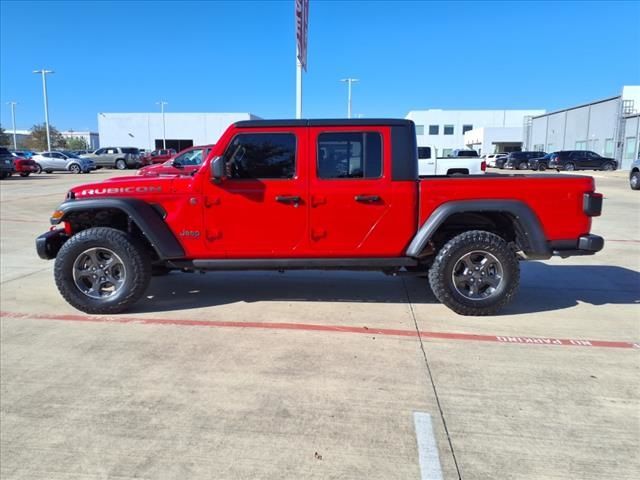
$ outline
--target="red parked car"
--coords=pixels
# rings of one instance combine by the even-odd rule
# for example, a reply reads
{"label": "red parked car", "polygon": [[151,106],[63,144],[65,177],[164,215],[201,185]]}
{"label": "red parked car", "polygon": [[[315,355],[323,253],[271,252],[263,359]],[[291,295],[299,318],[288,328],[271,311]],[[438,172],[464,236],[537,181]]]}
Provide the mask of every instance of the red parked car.
{"label": "red parked car", "polygon": [[176,155],[176,149],[162,149],[158,150],[155,150],[143,156],[143,165],[156,164],[163,163],[167,160]]}
{"label": "red parked car", "polygon": [[23,157],[13,154],[14,158],[14,172],[19,174],[20,176],[25,177],[29,176],[32,173],[36,173],[38,170],[38,165],[34,160]]}
{"label": "red parked car", "polygon": [[340,120],[254,120],[237,122],[228,128],[194,175],[128,176],[73,187],[51,217],[50,224],[62,226],[37,237],[36,248],[40,258],[55,259],[54,278],[61,295],[74,307],[90,314],[112,314],[123,311],[143,296],[153,274],[165,271],[329,269],[377,270],[387,274],[428,274],[430,289],[438,300],[461,315],[493,315],[514,298],[520,282],[520,261],[593,254],[603,249],[604,239],[590,233],[592,218],[601,214],[603,196],[595,192],[593,177],[566,175],[507,176],[502,175],[419,177],[415,126],[412,121],[387,119],[348,119]]}
{"label": "red parked car", "polygon": [[214,145],[195,146],[185,149],[174,157],[161,164],[155,165],[149,165],[138,170],[138,175],[147,176],[155,176],[167,174],[190,174],[199,168],[203,161],[208,155]]}

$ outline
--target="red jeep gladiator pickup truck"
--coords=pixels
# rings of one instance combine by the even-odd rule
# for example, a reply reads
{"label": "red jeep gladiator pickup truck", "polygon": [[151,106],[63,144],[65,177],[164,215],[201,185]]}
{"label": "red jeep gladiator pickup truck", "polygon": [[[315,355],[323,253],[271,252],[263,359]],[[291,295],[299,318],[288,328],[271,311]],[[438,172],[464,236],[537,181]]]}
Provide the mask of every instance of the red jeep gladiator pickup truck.
{"label": "red jeep gladiator pickup truck", "polygon": [[427,274],[435,297],[460,315],[492,315],[512,299],[519,285],[519,260],[591,254],[603,249],[603,238],[590,234],[591,218],[601,213],[602,196],[594,191],[594,179],[585,176],[541,175],[518,176],[490,175],[419,178],[415,126],[409,120],[355,119],[351,120],[263,120],[238,122],[229,127],[193,175],[147,177],[129,176],[74,187],[51,216],[52,229],[36,239],[38,256],[55,260],[54,277],[60,293],[74,307],[88,313],[110,314],[125,310],[143,295],[153,274],[167,271],[327,269],[377,270],[387,273]]}

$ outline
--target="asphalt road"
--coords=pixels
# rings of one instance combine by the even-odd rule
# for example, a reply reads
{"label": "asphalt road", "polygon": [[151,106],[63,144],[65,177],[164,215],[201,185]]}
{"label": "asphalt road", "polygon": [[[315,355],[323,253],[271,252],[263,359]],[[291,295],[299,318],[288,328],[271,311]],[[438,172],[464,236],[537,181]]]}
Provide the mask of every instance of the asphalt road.
{"label": "asphalt road", "polygon": [[62,300],[52,280],[52,263],[38,259],[33,239],[48,228],[48,217],[71,185],[124,173],[101,170],[88,175],[57,174],[4,180],[0,185],[0,476],[4,479],[197,478],[484,479],[637,479],[640,467],[640,193],[629,190],[625,172],[594,172],[598,188],[606,196],[603,216],[594,220],[593,232],[606,238],[605,250],[596,256],[523,263],[521,288],[516,300],[501,315],[483,318],[458,316],[436,302],[424,279],[355,272],[252,272],[193,274],[176,273],[153,280],[146,297],[124,316],[92,317],[75,310]]}

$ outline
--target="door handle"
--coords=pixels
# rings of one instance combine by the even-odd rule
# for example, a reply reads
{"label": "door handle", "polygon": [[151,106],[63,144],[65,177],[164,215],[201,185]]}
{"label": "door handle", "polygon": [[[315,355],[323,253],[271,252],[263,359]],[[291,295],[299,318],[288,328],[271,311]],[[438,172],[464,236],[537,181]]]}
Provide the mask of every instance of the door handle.
{"label": "door handle", "polygon": [[299,196],[295,196],[279,195],[275,197],[276,201],[281,203],[288,204],[293,204],[295,208],[296,207],[298,206],[301,201],[301,197]]}
{"label": "door handle", "polygon": [[357,195],[354,197],[355,201],[363,203],[375,203],[380,201],[382,199],[377,195]]}

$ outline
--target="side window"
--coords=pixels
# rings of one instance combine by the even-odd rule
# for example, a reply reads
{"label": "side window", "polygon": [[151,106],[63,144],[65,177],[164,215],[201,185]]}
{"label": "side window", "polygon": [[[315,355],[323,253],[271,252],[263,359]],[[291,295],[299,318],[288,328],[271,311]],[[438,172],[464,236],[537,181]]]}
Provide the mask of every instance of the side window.
{"label": "side window", "polygon": [[438,135],[439,133],[439,125],[429,125],[429,135]]}
{"label": "side window", "polygon": [[454,125],[444,125],[444,135],[453,135],[454,133]]}
{"label": "side window", "polygon": [[237,135],[227,148],[224,157],[228,176],[233,179],[286,179],[293,178],[295,174],[296,146],[296,138],[294,134],[288,133],[249,133]]}
{"label": "side window", "polygon": [[42,156],[46,158],[50,158],[52,157],[51,153],[47,152],[43,153]]}
{"label": "side window", "polygon": [[467,132],[468,131],[473,130],[473,125],[463,125],[462,128],[462,132],[463,134]]}
{"label": "side window", "polygon": [[379,178],[382,174],[382,141],[380,133],[370,132],[339,132],[334,133],[323,133],[318,136],[317,169],[318,178],[326,179],[347,178]]}
{"label": "side window", "polygon": [[97,155],[101,155],[105,153],[105,149],[99,149],[94,153]]}
{"label": "side window", "polygon": [[418,147],[418,158],[421,159],[430,159],[431,157],[431,147]]}

